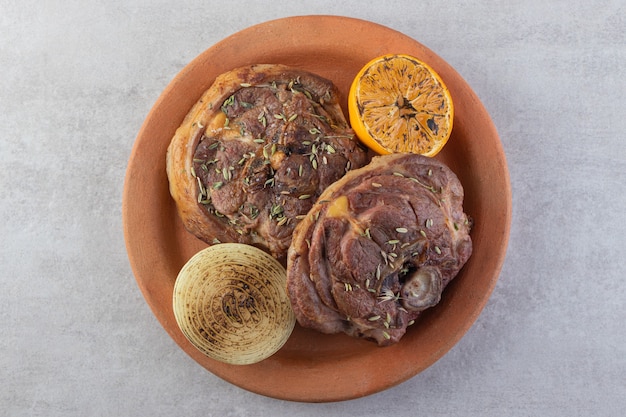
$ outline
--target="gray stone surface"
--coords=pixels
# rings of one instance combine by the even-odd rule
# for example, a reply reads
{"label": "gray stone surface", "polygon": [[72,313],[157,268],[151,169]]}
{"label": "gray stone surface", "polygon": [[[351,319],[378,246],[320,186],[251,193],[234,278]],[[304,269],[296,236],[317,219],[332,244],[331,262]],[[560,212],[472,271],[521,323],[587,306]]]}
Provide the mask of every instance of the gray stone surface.
{"label": "gray stone surface", "polygon": [[[251,2],[238,0],[169,2],[141,0],[121,1],[0,1],[0,225],[0,404],[5,416],[349,416],[411,415],[460,416],[622,416],[626,407],[626,223],[623,215],[626,205],[626,8],[623,1],[386,1]],[[423,373],[391,389],[362,399],[330,404],[307,404],[279,401],[249,393],[208,373],[180,350],[159,325],[142,298],[129,267],[122,234],[121,195],[127,161],[140,124],[164,87],[185,64],[217,41],[248,26],[279,17],[305,14],[337,14],[367,19],[399,30],[430,47],[458,70],[480,96],[499,130],[510,168],[514,209],[509,249],[501,277],[486,308],[470,331],[447,355]]]}

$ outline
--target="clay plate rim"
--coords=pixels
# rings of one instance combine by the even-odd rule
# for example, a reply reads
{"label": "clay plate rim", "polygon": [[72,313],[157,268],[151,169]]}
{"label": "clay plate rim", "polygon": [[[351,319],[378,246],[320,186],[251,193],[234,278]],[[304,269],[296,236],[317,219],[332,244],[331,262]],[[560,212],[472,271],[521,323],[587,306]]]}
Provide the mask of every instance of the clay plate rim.
{"label": "clay plate rim", "polygon": [[[487,301],[497,281],[505,256],[509,235],[511,215],[511,192],[505,156],[495,127],[478,97],[456,71],[427,47],[397,31],[368,21],[338,16],[300,16],[274,20],[250,27],[228,37],[206,50],[184,68],[165,89],[147,116],[136,138],[129,161],[124,184],[122,210],[124,234],[129,260],[138,285],[149,306],[166,331],[187,354],[212,373],[244,389],[266,396],[293,401],[322,402],[352,399],[378,392],[407,380],[433,364],[452,348],[474,323]],[[465,209],[476,221],[473,231],[474,253],[457,278],[448,286],[439,305],[428,311],[397,345],[379,349],[373,343],[349,338],[343,335],[325,335],[297,326],[289,340],[279,352],[258,364],[242,366],[224,364],[207,358],[188,342],[177,326],[172,309],[172,293],[176,276],[185,262],[205,245],[184,231],[169,193],[165,167],[165,153],[171,137],[189,109],[218,74],[238,66],[256,63],[282,63],[314,72],[333,80],[345,97],[352,79],[361,67],[372,58],[387,53],[404,53],[416,56],[428,63],[441,75],[451,91],[455,105],[454,129],[451,139],[437,158],[448,164],[458,175],[466,191]]]}

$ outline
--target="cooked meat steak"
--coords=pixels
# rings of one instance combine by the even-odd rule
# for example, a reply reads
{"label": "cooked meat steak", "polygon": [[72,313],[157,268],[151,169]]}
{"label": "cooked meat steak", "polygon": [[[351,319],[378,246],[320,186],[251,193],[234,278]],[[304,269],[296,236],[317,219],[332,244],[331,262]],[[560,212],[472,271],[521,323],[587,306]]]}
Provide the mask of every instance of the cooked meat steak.
{"label": "cooked meat steak", "polygon": [[383,346],[398,342],[422,311],[438,303],[444,288],[456,275],[471,254],[470,222],[463,210],[463,189],[457,177],[446,165],[433,159],[413,154],[393,154],[376,157],[365,167],[352,171],[329,187],[301,223],[296,227],[288,258],[288,290],[299,324],[327,333],[343,333],[372,340]]}
{"label": "cooked meat steak", "polygon": [[313,74],[285,66],[268,64],[242,67],[221,75],[193,107],[176,133],[168,149],[167,170],[171,192],[186,229],[207,243],[236,242],[255,245],[284,260],[291,241],[293,228],[310,209],[322,191],[352,168],[358,168],[367,162],[367,152],[359,145],[347,123],[338,102],[338,91],[332,82]]}

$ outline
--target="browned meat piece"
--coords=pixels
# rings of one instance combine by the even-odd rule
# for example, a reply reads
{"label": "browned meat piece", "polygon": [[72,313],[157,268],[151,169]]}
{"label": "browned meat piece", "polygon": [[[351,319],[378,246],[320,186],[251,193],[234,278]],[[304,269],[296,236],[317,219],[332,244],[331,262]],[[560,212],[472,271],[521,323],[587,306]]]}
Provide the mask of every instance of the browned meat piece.
{"label": "browned meat piece", "polygon": [[293,228],[310,209],[322,191],[352,168],[358,168],[367,162],[366,151],[359,145],[347,123],[338,102],[338,91],[331,82],[316,75],[281,65],[255,65],[233,70],[218,77],[212,86],[195,105],[177,131],[168,149],[167,168],[171,194],[176,202],[178,211],[187,229],[206,243],[237,242],[259,246],[284,261],[291,239]]}
{"label": "browned meat piece", "polygon": [[393,154],[374,158],[369,165],[349,173],[326,190],[304,220],[296,227],[288,258],[288,290],[299,324],[327,333],[344,332],[349,335],[373,340],[382,346],[396,343],[422,311],[438,303],[443,290],[471,255],[470,223],[462,207],[463,189],[455,174],[445,165],[433,159],[411,154]]}

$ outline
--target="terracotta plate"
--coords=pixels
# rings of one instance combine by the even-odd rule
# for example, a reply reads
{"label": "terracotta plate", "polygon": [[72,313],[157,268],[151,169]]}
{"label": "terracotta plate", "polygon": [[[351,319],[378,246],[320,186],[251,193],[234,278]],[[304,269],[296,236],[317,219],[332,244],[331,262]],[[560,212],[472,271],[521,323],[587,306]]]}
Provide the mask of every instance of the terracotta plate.
{"label": "terracotta plate", "polygon": [[[487,112],[475,94],[456,71],[434,53],[416,41],[394,30],[362,20],[328,16],[303,16],[270,21],[241,31],[212,46],[189,64],[173,79],[152,108],[136,139],[126,174],[123,198],[123,223],[129,259],[139,287],[156,316],[171,337],[195,360],[212,373],[244,389],[264,395],[288,400],[318,402],[351,399],[380,391],[413,377],[443,356],[471,326],[486,303],[498,277],[505,256],[511,216],[511,194],[505,156],[495,128]],[[172,311],[172,294],[176,276],[185,262],[205,245],[184,230],[169,194],[165,166],[166,149],[175,131],[192,105],[219,74],[238,66],[256,63],[281,63],[308,70],[332,80],[345,97],[352,79],[361,67],[372,58],[387,53],[406,53],[420,58],[431,65],[442,77],[451,91],[455,105],[454,131],[449,142],[437,158],[445,162],[456,172],[465,188],[465,210],[476,220],[473,231],[474,253],[462,271],[446,290],[440,304],[427,312],[419,322],[411,328],[398,345],[379,349],[374,343],[352,339],[342,335],[325,335],[297,326],[287,344],[275,355],[256,365],[236,366],[223,364],[205,357],[188,342],[178,328]]]}

